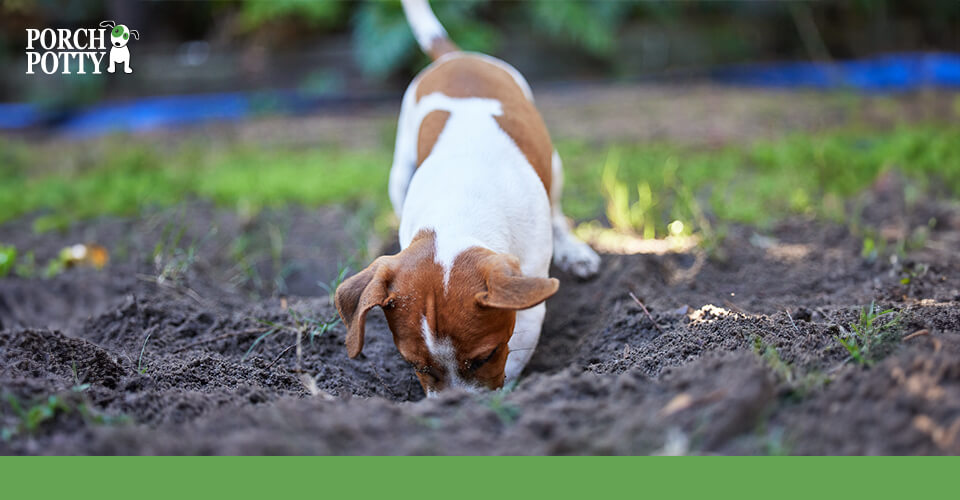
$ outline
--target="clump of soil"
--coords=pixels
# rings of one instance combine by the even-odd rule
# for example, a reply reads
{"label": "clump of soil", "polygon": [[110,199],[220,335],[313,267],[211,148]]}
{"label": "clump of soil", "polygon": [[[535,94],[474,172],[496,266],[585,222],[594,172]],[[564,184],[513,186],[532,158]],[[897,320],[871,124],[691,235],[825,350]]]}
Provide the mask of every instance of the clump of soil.
{"label": "clump of soil", "polygon": [[[0,227],[0,240],[35,250],[40,258],[75,242],[94,241],[110,248],[114,258],[105,270],[72,269],[52,279],[8,277],[0,281],[0,453],[9,454],[740,454],[951,454],[960,452],[960,295],[960,209],[933,201],[894,215],[904,228],[926,226],[932,212],[937,220],[921,246],[898,258],[864,259],[861,240],[844,227],[802,219],[789,220],[759,235],[755,229],[733,226],[723,244],[724,261],[697,254],[605,255],[601,275],[584,283],[555,270],[562,289],[550,302],[540,346],[519,385],[499,393],[471,394],[452,392],[426,401],[411,369],[398,354],[382,314],[370,313],[364,354],[356,361],[346,358],[343,327],[319,282],[329,283],[349,257],[350,219],[343,210],[279,211],[246,222],[208,207],[193,207],[181,241],[194,241],[190,261],[172,271],[152,252],[164,237],[163,225],[141,219],[105,219],[79,225],[64,233],[32,234],[29,218]],[[899,312],[898,338],[922,331],[893,345],[891,355],[869,366],[856,363],[836,339],[871,301]],[[260,279],[237,280],[240,256],[230,254],[235,238],[256,241],[278,219],[295,228],[276,262],[257,260],[251,266]],[[629,294],[647,306],[649,317]]]}

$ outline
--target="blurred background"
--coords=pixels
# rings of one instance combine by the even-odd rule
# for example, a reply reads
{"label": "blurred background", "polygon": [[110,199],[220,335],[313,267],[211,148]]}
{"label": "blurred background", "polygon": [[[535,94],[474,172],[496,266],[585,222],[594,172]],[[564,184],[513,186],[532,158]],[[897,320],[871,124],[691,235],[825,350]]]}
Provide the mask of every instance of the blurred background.
{"label": "blurred background", "polygon": [[[0,9],[0,63],[7,69],[0,77],[0,103],[35,103],[29,111],[8,107],[0,126],[9,129],[69,125],[78,108],[106,100],[129,100],[137,97],[208,94],[208,99],[183,102],[178,116],[172,101],[165,117],[159,109],[141,110],[156,115],[148,123],[226,118],[249,114],[307,112],[323,107],[395,99],[426,59],[417,49],[397,1],[350,2],[334,0],[252,0],[189,2],[154,1],[4,0]],[[537,86],[597,82],[702,81],[771,86],[897,90],[960,85],[960,2],[949,0],[748,1],[605,1],[531,0],[527,1],[441,0],[432,4],[454,40],[463,48],[502,56],[516,66]],[[135,74],[121,78],[96,75],[25,75],[25,28],[92,28],[106,18],[139,30],[143,39],[131,42]],[[840,62],[858,60],[859,64],[840,64],[831,71],[827,67],[783,62]],[[145,128],[131,117],[128,124],[115,119],[101,126]],[[92,116],[83,125],[97,127]]]}

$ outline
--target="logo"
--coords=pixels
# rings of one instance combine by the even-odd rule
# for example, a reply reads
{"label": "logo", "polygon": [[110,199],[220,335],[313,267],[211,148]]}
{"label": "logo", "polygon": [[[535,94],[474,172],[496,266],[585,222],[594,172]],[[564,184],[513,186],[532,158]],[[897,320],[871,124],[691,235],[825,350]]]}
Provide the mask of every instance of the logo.
{"label": "logo", "polygon": [[131,37],[135,40],[139,40],[138,30],[131,30],[125,25],[108,20],[100,23],[100,29],[26,29],[27,37],[26,55],[27,59],[26,74],[35,74],[39,71],[45,74],[102,74],[102,64],[107,52],[107,41],[109,40],[109,52],[107,72],[114,73],[121,66],[124,73],[133,73],[130,63],[130,50],[127,46]]}

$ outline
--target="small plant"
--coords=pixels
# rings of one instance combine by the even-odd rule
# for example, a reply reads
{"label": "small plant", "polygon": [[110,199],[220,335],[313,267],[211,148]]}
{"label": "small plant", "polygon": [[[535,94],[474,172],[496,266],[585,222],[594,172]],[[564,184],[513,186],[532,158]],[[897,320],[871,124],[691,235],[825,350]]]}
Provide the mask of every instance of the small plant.
{"label": "small plant", "polygon": [[307,336],[311,345],[313,345],[314,339],[322,335],[328,331],[340,321],[339,316],[335,315],[331,318],[326,320],[309,317],[293,309],[287,309],[291,320],[291,324],[279,323],[261,319],[256,321],[269,327],[267,331],[256,338],[253,343],[240,360],[244,361],[260,343],[275,334],[283,332],[289,332],[294,334]]}
{"label": "small plant", "polygon": [[39,430],[44,423],[54,419],[57,415],[64,414],[78,413],[86,422],[101,425],[108,425],[128,422],[129,418],[123,415],[117,416],[102,415],[90,409],[79,394],[87,389],[81,386],[73,388],[74,397],[69,394],[64,396],[56,395],[49,395],[46,399],[26,409],[17,397],[11,394],[5,394],[5,400],[20,420],[16,424],[0,429],[0,439],[6,441],[22,433],[33,433]]}
{"label": "small plant", "polygon": [[835,338],[847,351],[852,359],[859,364],[868,366],[883,356],[890,343],[896,338],[896,334],[899,330],[900,315],[894,309],[880,310],[872,301],[870,306],[861,309],[857,321],[849,325],[849,330],[838,325],[841,331]]}
{"label": "small plant", "polygon": [[16,275],[22,278],[33,278],[36,274],[36,264],[34,252],[28,250],[22,257],[17,260],[14,270]]}
{"label": "small plant", "polygon": [[803,373],[791,364],[782,360],[777,349],[773,346],[764,342],[760,336],[754,336],[753,341],[753,350],[776,375],[786,383],[790,390],[790,396],[799,400],[804,398],[807,394],[829,382],[829,378],[818,371]]}
{"label": "small plant", "polygon": [[771,370],[789,384],[794,383],[794,371],[791,366],[780,358],[779,353],[775,347],[764,342],[761,337],[755,336],[753,342],[753,350],[764,362]]}
{"label": "small plant", "polygon": [[494,392],[487,397],[485,402],[487,407],[496,414],[503,424],[509,424],[516,420],[520,412],[519,408],[506,402],[505,397],[516,388],[518,381],[514,380],[498,390]]}
{"label": "small plant", "polygon": [[316,283],[327,292],[331,305],[335,304],[334,303],[335,294],[336,290],[345,279],[350,269],[349,265],[338,264],[338,273],[332,280],[326,283],[322,282]]}
{"label": "small plant", "polygon": [[138,358],[137,367],[137,372],[141,375],[146,374],[147,370],[147,366],[144,362],[144,356],[146,347],[149,340],[153,333],[152,329],[145,337],[142,345],[140,354]]}
{"label": "small plant", "polygon": [[0,277],[6,277],[14,267],[17,256],[17,251],[15,247],[11,245],[0,245]]}

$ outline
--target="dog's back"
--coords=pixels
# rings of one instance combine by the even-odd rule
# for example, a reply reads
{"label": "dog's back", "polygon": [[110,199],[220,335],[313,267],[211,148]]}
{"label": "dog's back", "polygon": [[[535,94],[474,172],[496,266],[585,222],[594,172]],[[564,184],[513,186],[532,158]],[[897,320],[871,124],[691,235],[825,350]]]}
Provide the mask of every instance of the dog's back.
{"label": "dog's back", "polygon": [[[418,102],[425,96],[437,93],[453,98],[483,98],[495,100],[501,104],[502,114],[495,118],[500,127],[510,137],[533,167],[549,195],[551,179],[552,144],[546,127],[531,98],[529,88],[516,71],[501,61],[485,55],[459,52],[447,52],[419,76],[416,85],[416,98]],[[424,117],[420,126],[418,138],[418,166],[430,154],[450,114],[443,111],[433,111]]]}

